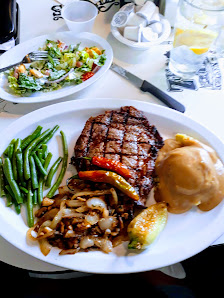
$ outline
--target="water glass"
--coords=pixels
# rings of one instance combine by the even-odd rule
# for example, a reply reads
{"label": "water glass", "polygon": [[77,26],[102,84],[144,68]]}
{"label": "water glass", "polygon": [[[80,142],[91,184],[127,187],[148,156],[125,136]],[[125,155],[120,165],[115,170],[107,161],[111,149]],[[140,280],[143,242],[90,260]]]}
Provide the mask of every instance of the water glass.
{"label": "water glass", "polygon": [[173,47],[170,53],[170,57],[169,68],[172,73],[182,77],[191,77],[199,70],[203,63],[208,52],[214,44],[224,26],[224,8],[222,0],[180,0],[178,6],[175,25]]}

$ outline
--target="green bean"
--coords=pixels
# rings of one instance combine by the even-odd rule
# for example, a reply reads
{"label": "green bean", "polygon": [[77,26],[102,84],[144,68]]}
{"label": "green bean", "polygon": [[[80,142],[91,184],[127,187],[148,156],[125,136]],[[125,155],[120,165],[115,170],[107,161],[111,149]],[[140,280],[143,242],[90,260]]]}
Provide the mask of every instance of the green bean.
{"label": "green bean", "polygon": [[[37,191],[38,203],[40,206],[43,199],[43,186],[44,178],[42,175],[39,179],[39,186]],[[51,154],[53,153],[49,152],[45,160],[44,164],[44,168],[46,171],[49,165],[53,155]]]}
{"label": "green bean", "polygon": [[32,134],[28,136],[22,141],[22,145],[21,146],[22,150],[23,150],[35,139],[40,136],[41,130],[42,130],[42,126],[39,125]]}
{"label": "green bean", "polygon": [[18,204],[22,203],[23,202],[23,198],[22,198],[20,190],[15,180],[14,179],[12,168],[11,162],[9,158],[5,158],[5,160],[3,166],[3,171],[8,182],[15,196],[15,198]]}
{"label": "green bean", "polygon": [[22,145],[25,141],[26,143],[26,140],[31,136],[28,136],[23,139],[22,140]]}
{"label": "green bean", "polygon": [[[38,158],[41,159],[43,158],[43,150],[42,149],[38,149],[37,152],[36,150]],[[35,152],[34,152],[34,153],[35,153]]]}
{"label": "green bean", "polygon": [[41,175],[42,174],[44,176],[48,175],[47,174],[47,171],[45,170],[43,165],[42,164],[40,160],[36,154],[35,152],[33,155],[33,157],[37,168]]}
{"label": "green bean", "polygon": [[46,171],[48,167],[52,158],[53,154],[50,152],[49,152],[45,160],[44,167]]}
{"label": "green bean", "polygon": [[8,147],[8,158],[11,160],[13,156],[14,148],[14,144],[10,144]]}
{"label": "green bean", "polygon": [[20,189],[23,193],[28,194],[28,192],[27,188],[23,187],[24,186],[19,186]]}
{"label": "green bean", "polygon": [[57,124],[49,133],[49,134],[44,137],[46,138],[43,138],[43,140],[37,144],[37,145],[34,149],[33,151],[37,151],[42,145],[48,143],[48,141],[52,138],[55,133],[59,128],[59,127]]}
{"label": "green bean", "polygon": [[15,143],[14,146],[14,150],[12,158],[12,166],[14,178],[17,182],[18,178],[17,167],[17,161],[16,159],[17,149],[18,151],[21,150],[21,140],[22,139],[18,138]]}
{"label": "green bean", "polygon": [[34,223],[33,210],[33,198],[32,200],[33,195],[31,187],[31,180],[29,180],[28,182],[28,186],[27,203],[27,222],[29,227],[33,227]]}
{"label": "green bean", "polygon": [[32,155],[29,158],[30,169],[31,175],[32,188],[35,189],[39,188],[38,187],[38,179],[36,167],[34,159]]}
{"label": "green bean", "polygon": [[40,161],[43,167],[44,164],[44,159],[43,158],[39,158]]}
{"label": "green bean", "polygon": [[9,185],[5,185],[5,188],[10,195],[11,195],[15,202],[15,197],[13,192],[10,186]]}
{"label": "green bean", "polygon": [[51,185],[51,184],[53,177],[57,170],[62,160],[62,157],[59,157],[55,162],[50,169],[45,182],[45,186],[49,188]]}
{"label": "green bean", "polygon": [[15,201],[15,209],[17,214],[20,214],[21,212],[21,205],[16,203]]}
{"label": "green bean", "polygon": [[40,161],[43,166],[44,164],[44,159],[43,158],[39,158]]}
{"label": "green bean", "polygon": [[16,151],[16,155],[18,153],[22,153],[22,150],[20,146]]}
{"label": "green bean", "polygon": [[2,159],[0,156],[0,195],[1,197],[5,195],[4,186],[5,182],[4,184],[3,170],[3,166],[2,168],[3,162],[2,164]]}
{"label": "green bean", "polygon": [[36,205],[37,203],[37,189],[33,190],[33,204]]}
{"label": "green bean", "polygon": [[48,146],[46,144],[42,144],[42,151],[43,157],[42,155],[43,159],[47,159],[46,158],[48,154]]}
{"label": "green bean", "polygon": [[3,153],[3,154],[8,156],[8,154],[9,146],[14,144],[16,140],[15,139],[11,140],[11,141],[8,146]]}
{"label": "green bean", "polygon": [[25,202],[27,198],[27,194],[26,194],[22,192],[21,193],[23,200],[23,204]]}
{"label": "green bean", "polygon": [[59,175],[56,181],[52,187],[51,188],[47,195],[48,198],[51,198],[54,194],[58,188],[62,181],[65,174],[66,168],[67,168],[68,156],[68,147],[66,137],[63,131],[60,131],[61,137],[62,135],[63,152],[63,161],[61,170]]}
{"label": "green bean", "polygon": [[26,180],[30,179],[30,172],[29,161],[29,157],[31,153],[37,144],[43,140],[49,133],[50,129],[45,130],[40,136],[33,140],[26,148],[24,152],[24,176]]}
{"label": "green bean", "polygon": [[43,184],[44,180],[42,176],[39,180],[39,186],[37,190],[37,196],[38,204],[41,205],[43,198]]}
{"label": "green bean", "polygon": [[5,192],[6,198],[6,206],[8,207],[12,206],[13,202],[13,199],[10,193],[6,190]]}
{"label": "green bean", "polygon": [[6,190],[6,193],[8,193],[8,199],[6,194],[7,201],[7,205],[8,207],[8,203],[10,207],[14,202],[16,212],[18,213],[16,214],[20,214],[21,211],[20,204],[17,203],[15,196],[10,186],[8,185],[5,186]]}
{"label": "green bean", "polygon": [[16,153],[16,157],[17,167],[18,177],[22,186],[26,186],[26,183],[24,179],[23,164],[23,154],[21,153]]}

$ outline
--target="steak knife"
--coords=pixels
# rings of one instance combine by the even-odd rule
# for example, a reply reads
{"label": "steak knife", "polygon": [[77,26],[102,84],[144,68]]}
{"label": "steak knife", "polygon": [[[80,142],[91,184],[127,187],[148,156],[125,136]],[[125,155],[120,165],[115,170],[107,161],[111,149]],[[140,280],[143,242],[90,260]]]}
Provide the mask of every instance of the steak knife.
{"label": "steak knife", "polygon": [[186,112],[185,111],[185,107],[179,102],[175,100],[175,99],[168,95],[164,92],[145,80],[143,80],[119,66],[114,63],[113,62],[110,68],[117,73],[131,82],[139,88],[144,92],[148,92],[155,96],[156,97],[169,107],[182,113]]}

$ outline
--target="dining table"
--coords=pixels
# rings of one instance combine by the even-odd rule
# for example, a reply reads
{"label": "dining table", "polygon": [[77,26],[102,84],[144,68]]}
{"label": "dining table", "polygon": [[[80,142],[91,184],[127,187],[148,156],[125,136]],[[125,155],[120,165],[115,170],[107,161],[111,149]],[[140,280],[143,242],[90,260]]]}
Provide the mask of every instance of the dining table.
{"label": "dining table", "polygon": [[[146,80],[184,105],[186,109],[185,115],[205,126],[224,142],[224,92],[222,86],[223,84],[224,58],[220,55],[218,59],[219,70],[221,75],[218,89],[211,85],[199,85],[196,79],[196,88],[187,88],[183,85],[179,88],[170,88],[169,79],[167,75],[168,53],[172,46],[172,33],[167,41],[143,51],[134,50],[115,39],[111,32],[111,28],[110,24],[113,16],[120,8],[120,0],[102,0],[97,2],[99,13],[94,24],[93,31],[96,34],[107,40],[113,50],[113,62],[137,76],[143,80]],[[56,103],[79,99],[92,99],[96,98],[113,99],[124,99],[135,100],[165,106],[161,101],[149,93],[145,93],[139,89],[110,69],[102,77],[93,84],[82,90],[76,93],[63,98],[48,102],[34,103],[16,103],[8,102],[0,98],[0,128],[1,132],[17,119],[33,111]],[[21,43],[38,36],[55,32],[68,31],[68,28],[61,16],[61,10],[66,1],[44,0],[17,0],[20,12],[19,17],[20,31],[19,42]],[[56,274],[60,272],[66,273],[66,269],[39,260],[19,250],[0,236],[0,260],[6,263],[20,268],[29,270],[36,277],[38,272],[40,278],[47,273]],[[167,0],[164,16],[170,23],[171,27],[173,27],[178,0]],[[160,269],[167,274],[182,279],[185,275],[184,271],[180,264]],[[222,235],[211,246],[222,245],[224,242],[224,230]],[[77,276],[85,275],[85,273],[76,272],[72,273]]]}

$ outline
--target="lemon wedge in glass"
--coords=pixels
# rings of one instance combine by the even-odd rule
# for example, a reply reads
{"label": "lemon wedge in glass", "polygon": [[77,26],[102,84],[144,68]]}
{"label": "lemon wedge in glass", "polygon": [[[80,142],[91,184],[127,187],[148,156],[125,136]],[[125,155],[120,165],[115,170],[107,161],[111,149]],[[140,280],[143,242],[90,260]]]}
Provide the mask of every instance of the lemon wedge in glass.
{"label": "lemon wedge in glass", "polygon": [[183,45],[188,46],[190,50],[192,50],[195,54],[200,55],[206,53],[209,49],[216,38],[218,34],[217,33],[210,30],[206,30],[186,29],[176,28],[173,46],[178,47]]}

